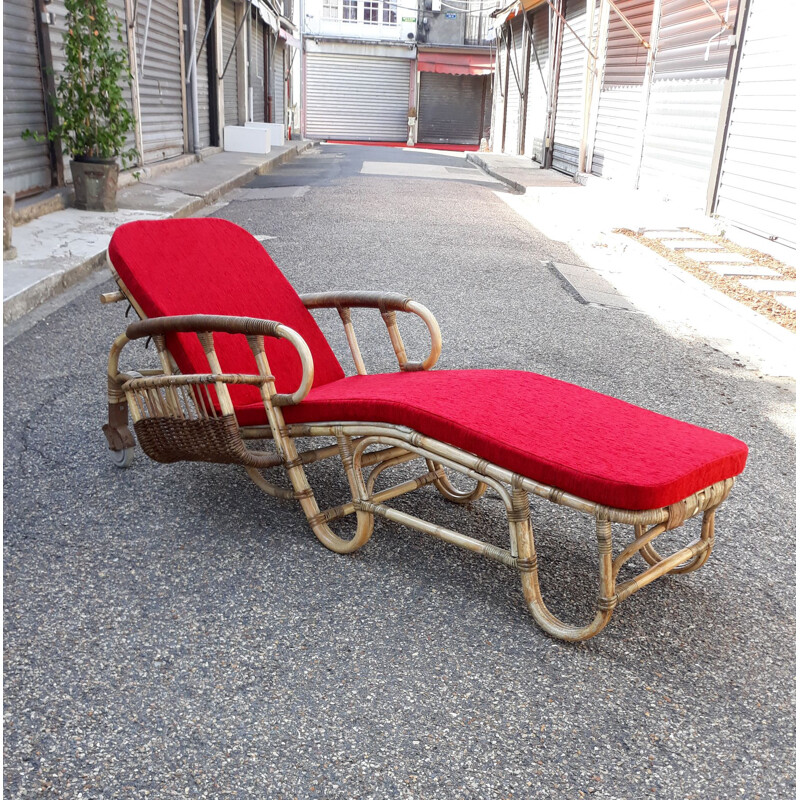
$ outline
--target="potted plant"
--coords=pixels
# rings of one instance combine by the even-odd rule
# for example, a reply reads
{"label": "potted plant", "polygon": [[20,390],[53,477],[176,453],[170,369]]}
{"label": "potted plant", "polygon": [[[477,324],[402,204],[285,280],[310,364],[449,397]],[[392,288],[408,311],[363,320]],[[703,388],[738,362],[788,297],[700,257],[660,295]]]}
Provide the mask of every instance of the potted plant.
{"label": "potted plant", "polygon": [[108,7],[106,0],[65,0],[67,29],[64,37],[65,65],[57,83],[55,96],[50,98],[57,122],[46,135],[26,130],[22,137],[40,140],[61,141],[64,153],[69,154],[77,209],[115,211],[119,160],[125,165],[139,156],[134,149],[124,150],[127,136],[134,126],[134,119],[125,102],[123,86],[131,81],[126,47],[121,23]]}

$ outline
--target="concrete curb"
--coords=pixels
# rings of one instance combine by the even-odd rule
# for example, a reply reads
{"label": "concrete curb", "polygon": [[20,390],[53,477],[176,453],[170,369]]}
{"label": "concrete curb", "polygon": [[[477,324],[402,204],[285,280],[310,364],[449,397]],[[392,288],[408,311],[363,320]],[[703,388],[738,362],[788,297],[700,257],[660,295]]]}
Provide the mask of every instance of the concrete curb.
{"label": "concrete curb", "polygon": [[524,185],[510,179],[491,167],[476,153],[469,151],[466,155],[466,159],[480,168],[483,172],[506,185],[518,194],[525,194],[527,189]]}
{"label": "concrete curb", "polygon": [[[18,319],[81,281],[89,275],[105,266],[106,249],[103,249],[65,270],[54,272],[4,300],[3,305],[3,324],[5,325]],[[214,204],[224,195],[248,182],[257,175],[267,174],[276,167],[288,161],[313,146],[312,141],[295,142],[289,150],[274,157],[268,158],[259,165],[247,168],[209,190],[195,196],[186,195],[186,202],[166,215],[165,218],[182,218],[191,216],[203,208]],[[140,181],[148,186],[148,180]]]}
{"label": "concrete curb", "polygon": [[55,272],[49,275],[14,295],[4,300],[3,307],[3,326],[20,318],[52,298],[57,296],[81,281],[94,272],[106,265],[106,250],[95,255],[68,269]]}

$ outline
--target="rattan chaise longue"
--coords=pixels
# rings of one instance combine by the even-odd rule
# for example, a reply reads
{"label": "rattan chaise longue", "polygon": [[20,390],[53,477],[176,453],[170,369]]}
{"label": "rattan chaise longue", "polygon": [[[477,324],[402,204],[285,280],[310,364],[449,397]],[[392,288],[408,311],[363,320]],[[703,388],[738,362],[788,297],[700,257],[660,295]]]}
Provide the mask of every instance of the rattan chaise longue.
{"label": "rattan chaise longue", "polygon": [[[601,631],[621,601],[662,575],[695,571],[707,561],[713,547],[715,511],[728,495],[747,458],[747,445],[732,437],[662,416],[604,395],[534,373],[500,370],[431,371],[442,349],[436,318],[424,306],[400,295],[362,292],[297,295],[259,242],[240,227],[219,218],[132,222],[117,229],[108,248],[109,263],[121,291],[104,295],[104,301],[127,299],[141,317],[113,342],[108,363],[109,421],[104,428],[114,462],[127,467],[134,447],[128,414],[142,449],[159,463],[187,460],[242,464],[261,489],[274,496],[298,501],[314,533],[325,546],[339,553],[353,552],[368,542],[378,515],[488,557],[519,571],[529,612],[546,632],[563,640],[584,640]],[[564,623],[548,610],[541,595],[529,503],[532,495],[594,517],[599,559],[599,589],[593,618],[582,627]],[[386,504],[392,499],[431,484],[447,499],[462,505],[476,500],[488,489],[495,491],[506,508],[510,545],[502,548],[429,522]],[[368,375],[355,337],[350,308],[375,307],[385,322],[400,372]],[[306,475],[307,464],[336,456],[341,460],[352,494],[339,505],[321,511]],[[308,309],[336,308],[342,320],[357,374],[348,378]],[[397,324],[397,311],[419,315],[430,333],[431,350],[423,361],[409,361]],[[128,341],[152,337],[162,369],[120,372],[119,358]],[[696,516],[701,518],[698,537],[666,556],[654,547],[658,536]],[[390,468],[418,459],[424,470],[420,476],[377,491],[376,478]],[[618,581],[619,568],[637,554],[647,563],[634,578]],[[298,452],[296,439],[334,436],[337,442]],[[333,531],[337,520],[355,514],[355,534],[347,539]],[[631,537],[614,548],[612,522],[631,527]],[[291,489],[265,479],[262,470],[284,469]],[[467,476],[475,485],[459,490],[444,469]]]}

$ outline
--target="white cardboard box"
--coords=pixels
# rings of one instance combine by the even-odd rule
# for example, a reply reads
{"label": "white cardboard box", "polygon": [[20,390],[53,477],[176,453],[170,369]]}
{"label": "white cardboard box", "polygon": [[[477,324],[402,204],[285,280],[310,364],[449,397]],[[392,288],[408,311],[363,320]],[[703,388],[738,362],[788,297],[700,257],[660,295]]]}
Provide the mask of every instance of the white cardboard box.
{"label": "white cardboard box", "polygon": [[238,126],[224,126],[224,151],[250,153],[264,155],[270,153],[271,145],[269,132],[263,129]]}
{"label": "white cardboard box", "polygon": [[279,123],[253,122],[246,122],[245,126],[249,128],[269,130],[270,136],[270,141],[272,146],[282,146],[285,144],[284,135],[284,128],[283,124]]}

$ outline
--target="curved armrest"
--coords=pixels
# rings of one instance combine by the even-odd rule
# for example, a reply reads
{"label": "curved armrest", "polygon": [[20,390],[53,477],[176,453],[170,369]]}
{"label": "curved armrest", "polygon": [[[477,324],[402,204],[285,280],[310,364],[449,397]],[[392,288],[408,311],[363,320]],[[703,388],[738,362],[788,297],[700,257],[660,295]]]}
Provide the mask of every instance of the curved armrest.
{"label": "curved armrest", "polygon": [[[437,362],[442,350],[441,331],[435,317],[427,307],[398,293],[390,293],[353,291],[351,292],[327,292],[301,295],[300,299],[308,309],[325,308],[337,308],[345,325],[346,333],[357,368],[360,373],[365,373],[350,319],[349,308],[377,308],[385,320],[401,371],[415,371],[431,369]],[[414,362],[407,360],[403,343],[396,325],[395,311],[414,313],[424,321],[431,338],[431,349],[424,361]]]}
{"label": "curved armrest", "polygon": [[410,311],[408,304],[413,303],[412,299],[398,293],[358,291],[346,291],[344,292],[326,292],[300,295],[301,300],[307,308],[371,307],[380,309],[381,311],[388,310]]}
{"label": "curved armrest", "polygon": [[[129,325],[123,337],[127,340],[134,340],[146,337],[180,333],[210,334],[215,332],[244,335],[257,338],[265,336],[285,339],[291,343],[298,353],[302,366],[302,377],[300,385],[296,391],[291,394],[275,394],[272,398],[273,405],[294,405],[299,403],[306,397],[312,386],[314,374],[314,367],[312,354],[305,340],[294,330],[278,322],[253,318],[211,315],[184,315],[179,316],[152,318],[135,322]],[[212,362],[213,380],[220,383],[251,382],[245,379],[236,380],[234,376],[224,375]],[[252,375],[254,383],[264,382]],[[206,352],[210,357],[213,353],[213,344],[211,353],[206,346]]]}

